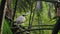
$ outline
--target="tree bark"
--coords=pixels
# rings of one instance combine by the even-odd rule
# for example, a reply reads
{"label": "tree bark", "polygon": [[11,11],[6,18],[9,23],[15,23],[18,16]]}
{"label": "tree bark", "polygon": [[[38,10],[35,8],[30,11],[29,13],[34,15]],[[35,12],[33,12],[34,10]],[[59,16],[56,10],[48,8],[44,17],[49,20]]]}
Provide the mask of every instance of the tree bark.
{"label": "tree bark", "polygon": [[57,9],[57,16],[60,16],[60,7],[58,8]]}
{"label": "tree bark", "polygon": [[2,0],[1,2],[0,13],[0,27],[1,29],[2,20],[4,9],[6,0]]}
{"label": "tree bark", "polygon": [[7,6],[6,10],[7,12],[6,13],[9,18],[12,18],[12,11],[10,7],[11,5],[11,0],[7,0]]}
{"label": "tree bark", "polygon": [[[0,6],[0,32],[1,32],[2,23],[3,23],[3,16],[4,16],[4,7],[5,7],[5,2],[6,2],[6,0],[3,0],[1,1],[1,6]],[[1,33],[0,34],[1,34]]]}

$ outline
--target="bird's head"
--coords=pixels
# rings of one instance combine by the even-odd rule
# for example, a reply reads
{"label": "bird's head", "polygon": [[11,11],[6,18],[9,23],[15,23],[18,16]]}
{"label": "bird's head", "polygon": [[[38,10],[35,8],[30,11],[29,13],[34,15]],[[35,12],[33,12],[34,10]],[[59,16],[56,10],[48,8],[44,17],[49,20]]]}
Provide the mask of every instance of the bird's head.
{"label": "bird's head", "polygon": [[21,15],[24,16],[26,16],[26,14]]}

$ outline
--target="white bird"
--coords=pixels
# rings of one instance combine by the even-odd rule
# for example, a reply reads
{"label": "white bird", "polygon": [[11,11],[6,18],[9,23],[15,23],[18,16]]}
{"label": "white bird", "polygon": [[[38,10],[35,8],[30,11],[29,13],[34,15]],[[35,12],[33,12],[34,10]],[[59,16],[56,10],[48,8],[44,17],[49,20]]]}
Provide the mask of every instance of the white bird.
{"label": "white bird", "polygon": [[20,16],[16,18],[16,23],[15,21],[14,25],[19,25],[25,22],[26,18],[24,17],[27,15],[23,15],[21,16]]}

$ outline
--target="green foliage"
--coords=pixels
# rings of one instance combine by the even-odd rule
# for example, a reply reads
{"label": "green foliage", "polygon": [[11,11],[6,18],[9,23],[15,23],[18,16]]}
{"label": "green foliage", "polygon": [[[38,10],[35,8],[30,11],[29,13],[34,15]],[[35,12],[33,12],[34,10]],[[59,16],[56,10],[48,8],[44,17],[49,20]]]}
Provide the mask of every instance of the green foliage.
{"label": "green foliage", "polygon": [[[29,1],[29,2],[25,1],[23,4],[20,0],[20,4],[19,7],[22,7],[20,9],[19,8],[17,8],[17,12],[16,12],[17,18],[20,15],[24,14],[25,12],[29,12],[30,11],[31,12],[31,18],[30,18],[30,13],[26,16],[26,20],[25,23],[22,24],[23,26],[29,26],[29,21],[30,21],[30,23],[32,23],[32,26],[35,26],[35,25],[47,25],[48,24],[50,25],[50,24],[55,24],[56,21],[56,19],[55,20],[49,21],[51,19],[48,17],[48,7],[49,7],[48,2],[42,2],[42,6],[44,8],[41,9],[36,11],[34,10],[36,9],[36,2],[34,1],[34,2],[32,2],[32,4],[31,4],[31,1]],[[44,30],[31,31],[31,33],[30,34],[39,34],[40,33],[41,34],[41,31],[43,34],[51,34],[52,31],[48,30],[47,31],[44,31]],[[52,19],[55,16],[54,9],[53,7],[50,8],[50,12],[51,12]],[[32,30],[33,28],[53,28],[51,26],[37,26],[37,27],[32,27]],[[15,19],[16,19],[16,16],[15,16]],[[32,21],[32,18],[33,18],[33,21]],[[28,3],[27,5],[26,3]],[[20,10],[18,11],[18,9]],[[33,16],[33,14],[35,15]],[[37,24],[40,23],[40,24]],[[19,12],[21,12],[19,13]],[[34,12],[36,12],[34,13]],[[22,0],[23,1],[23,0]],[[22,6],[21,6],[22,5]],[[51,5],[52,6],[52,5]],[[18,7],[18,6],[17,6]],[[29,19],[30,18],[30,19]],[[43,32],[42,31],[43,31]],[[44,32],[44,33],[43,33]]]}
{"label": "green foliage", "polygon": [[[33,0],[18,0],[18,3],[17,3],[18,5],[17,6],[16,14],[14,18],[14,22],[16,20],[16,17],[19,17],[21,15],[26,13],[30,13],[26,16],[26,20],[25,23],[21,24],[22,26],[29,26],[29,22],[32,23],[32,25],[33,27],[32,27],[32,30],[33,28],[52,28],[52,26],[35,26],[35,25],[47,25],[48,24],[48,25],[55,24],[56,23],[56,19],[55,20],[50,21],[51,19],[49,18],[49,16],[48,16],[48,8],[49,8],[49,5],[50,3],[49,2],[44,2],[42,1],[42,9],[39,10],[36,10],[36,4],[37,2],[35,0],[33,1]],[[37,31],[31,31],[31,33],[30,34],[51,34],[52,30],[37,30]],[[4,27],[3,27],[3,33],[5,33],[8,32],[9,34],[12,34],[11,30],[10,29],[8,24],[8,21],[7,20],[5,22],[7,22],[4,24]],[[55,12],[54,12],[54,6],[51,5],[51,7],[50,6],[51,18],[53,18],[55,16]],[[15,4],[14,4],[16,0],[12,0],[11,7],[13,10]],[[28,27],[27,28],[28,29]],[[32,1],[32,2],[31,1]],[[31,17],[31,18],[30,17]],[[30,19],[29,18],[30,18]]]}
{"label": "green foliage", "polygon": [[0,0],[0,4],[1,2],[1,0]]}
{"label": "green foliage", "polygon": [[2,34],[12,34],[12,32],[10,28],[8,23],[9,23],[7,19],[5,19],[3,27],[3,31]]}

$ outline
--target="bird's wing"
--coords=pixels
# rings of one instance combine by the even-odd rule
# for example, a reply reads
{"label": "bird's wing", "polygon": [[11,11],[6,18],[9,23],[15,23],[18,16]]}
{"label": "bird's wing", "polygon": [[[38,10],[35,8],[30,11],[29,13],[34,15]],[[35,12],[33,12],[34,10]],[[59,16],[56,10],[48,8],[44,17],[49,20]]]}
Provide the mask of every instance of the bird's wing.
{"label": "bird's wing", "polygon": [[25,17],[21,16],[17,18],[16,21],[16,22],[21,23],[25,21]]}

